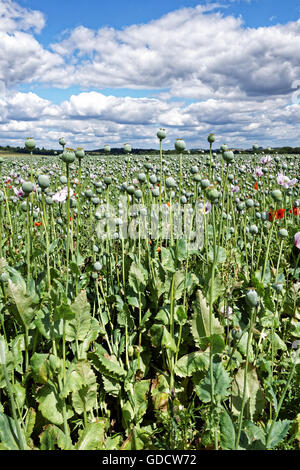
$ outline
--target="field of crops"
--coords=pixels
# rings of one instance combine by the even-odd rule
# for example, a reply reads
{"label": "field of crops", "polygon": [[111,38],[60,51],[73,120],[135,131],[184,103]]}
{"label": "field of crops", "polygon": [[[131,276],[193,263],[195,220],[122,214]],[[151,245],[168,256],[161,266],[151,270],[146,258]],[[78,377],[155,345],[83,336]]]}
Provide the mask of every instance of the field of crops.
{"label": "field of crops", "polygon": [[[300,239],[299,155],[271,156],[255,147],[246,155],[235,154],[224,145],[215,153],[214,134],[208,137],[210,152],[188,153],[183,139],[177,139],[172,156],[163,156],[164,130],[160,128],[157,141],[160,156],[131,155],[131,146],[125,143],[122,155],[113,157],[107,145],[105,156],[87,156],[83,149],[69,150],[61,138],[62,153],[54,157],[25,156],[0,159],[0,449],[82,450],[201,449],[298,449],[300,440],[299,385],[300,313],[299,309]],[[36,143],[30,137],[25,146],[31,151]]]}

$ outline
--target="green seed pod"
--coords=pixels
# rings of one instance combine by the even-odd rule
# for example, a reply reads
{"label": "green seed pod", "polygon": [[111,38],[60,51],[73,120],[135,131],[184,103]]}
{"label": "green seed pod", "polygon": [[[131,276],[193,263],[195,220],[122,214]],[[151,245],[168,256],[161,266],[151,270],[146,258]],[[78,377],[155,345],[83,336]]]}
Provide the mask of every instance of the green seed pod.
{"label": "green seed pod", "polygon": [[170,177],[166,179],[165,183],[167,188],[174,188],[176,187],[176,183],[174,179],[175,178]]}
{"label": "green seed pod", "polygon": [[214,202],[215,202],[220,198],[221,194],[216,188],[208,188],[206,191],[206,195],[209,201]]}
{"label": "green seed pod", "polygon": [[271,197],[277,202],[278,202],[282,201],[283,197],[282,193],[281,191],[277,189],[278,190],[273,190],[271,193]]}
{"label": "green seed pod", "polygon": [[[28,211],[27,210],[27,202],[23,201],[21,204],[21,210],[24,212]],[[29,207],[31,206],[29,202]]]}
{"label": "green seed pod", "polygon": [[272,283],[272,288],[278,293],[280,293],[281,292],[283,288],[283,284],[279,283],[274,283],[273,285]]}
{"label": "green seed pod", "polygon": [[33,191],[34,187],[33,183],[29,182],[24,182],[22,185],[22,189],[26,196],[27,194],[27,196]]}
{"label": "green seed pod", "polygon": [[150,175],[149,179],[150,183],[155,184],[157,183],[157,179],[156,175]]}
{"label": "green seed pod", "polygon": [[210,135],[209,133],[208,139],[207,139],[210,144],[212,144],[215,140],[214,134],[212,132]]}
{"label": "green seed pod", "polygon": [[232,163],[234,159],[234,153],[232,151],[228,151],[228,150],[224,152],[223,152],[222,156],[225,162],[228,163]]}
{"label": "green seed pod", "polygon": [[111,177],[107,177],[107,175],[104,179],[104,183],[108,186],[112,184],[112,179]]}
{"label": "green seed pod", "polygon": [[53,205],[54,202],[52,198],[50,197],[46,197],[45,202],[47,205]]}
{"label": "green seed pod", "polygon": [[254,308],[258,306],[259,302],[259,298],[257,293],[256,290],[252,289],[249,289],[246,294],[246,303],[252,308]]}
{"label": "green seed pod", "polygon": [[129,195],[133,195],[135,190],[134,186],[131,185],[127,187],[126,190]]}
{"label": "green seed pod", "polygon": [[75,153],[73,149],[67,148],[67,150],[66,148],[62,154],[61,159],[68,165],[74,162],[75,158],[76,158]]}
{"label": "green seed pod", "polygon": [[25,146],[28,150],[32,151],[35,147],[35,142],[33,138],[31,137],[27,137],[29,138],[26,138],[25,142]]}
{"label": "green seed pod", "polygon": [[236,328],[232,329],[232,336],[235,340],[239,340],[242,336],[243,333],[241,329],[234,329]]}
{"label": "green seed pod", "polygon": [[180,201],[182,204],[186,204],[187,203],[187,199],[186,196],[182,195],[184,196],[181,196]]}
{"label": "green seed pod", "polygon": [[249,229],[249,232],[253,235],[257,234],[258,232],[258,227],[255,225],[251,225]]}
{"label": "green seed pod", "polygon": [[130,144],[129,143],[125,143],[124,146],[124,152],[128,154],[130,153],[132,149]]}
{"label": "green seed pod", "polygon": [[159,197],[160,191],[159,193],[159,188],[155,188],[154,190],[153,188],[152,195],[155,197]]}
{"label": "green seed pod", "polygon": [[4,283],[8,282],[9,278],[9,277],[8,273],[4,272],[3,272],[0,277],[1,282]]}
{"label": "green seed pod", "polygon": [[106,154],[110,153],[111,149],[110,145],[105,145],[104,147],[104,151]]}
{"label": "green seed pod", "polygon": [[244,210],[245,208],[245,203],[243,202],[241,202],[237,204],[237,210],[240,212]]}
{"label": "green seed pod", "polygon": [[76,208],[77,206],[77,200],[73,198],[70,198],[70,207],[72,208]]}
{"label": "green seed pod", "polygon": [[86,190],[84,193],[85,197],[87,197],[89,199],[93,197],[93,191],[91,190]]}
{"label": "green seed pod", "polygon": [[63,174],[59,179],[61,184],[67,184],[67,179]]}
{"label": "green seed pod", "polygon": [[208,188],[210,185],[210,181],[207,179],[202,179],[200,182],[201,188],[204,189]]}
{"label": "green seed pod", "polygon": [[38,184],[42,190],[44,190],[50,186],[50,179],[48,175],[40,175],[38,178]]}
{"label": "green seed pod", "polygon": [[100,199],[97,197],[92,197],[91,200],[92,204],[96,206],[97,205],[100,203]]}
{"label": "green seed pod", "polygon": [[253,199],[248,199],[247,198],[246,203],[247,208],[252,208],[254,206],[254,202]]}
{"label": "green seed pod", "polygon": [[183,152],[185,150],[186,146],[186,145],[183,139],[176,139],[175,144],[175,148],[177,152]]}
{"label": "green seed pod", "polygon": [[83,159],[85,155],[85,153],[83,149],[84,148],[77,148],[76,152],[75,153],[76,158],[79,160]]}
{"label": "green seed pod", "polygon": [[138,176],[138,180],[141,182],[145,182],[146,180],[146,175],[143,173],[139,173]]}
{"label": "green seed pod", "polygon": [[162,140],[166,138],[166,130],[164,128],[160,128],[157,133],[157,136],[159,140]]}
{"label": "green seed pod", "polygon": [[134,197],[137,199],[141,199],[143,194],[141,190],[137,190],[135,191],[134,192]]}
{"label": "green seed pod", "polygon": [[93,270],[96,272],[100,272],[102,268],[102,264],[99,262],[95,262],[93,266]]}
{"label": "green seed pod", "polygon": [[285,229],[283,228],[279,230],[278,233],[279,237],[282,238],[287,238],[289,235],[288,231]]}

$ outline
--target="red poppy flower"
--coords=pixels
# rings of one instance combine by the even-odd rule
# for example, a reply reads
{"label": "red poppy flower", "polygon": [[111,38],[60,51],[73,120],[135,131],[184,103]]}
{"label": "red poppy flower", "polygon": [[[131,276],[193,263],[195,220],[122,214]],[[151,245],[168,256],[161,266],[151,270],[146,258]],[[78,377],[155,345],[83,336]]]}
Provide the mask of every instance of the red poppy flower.
{"label": "red poppy flower", "polygon": [[276,210],[276,214],[275,211],[271,209],[268,215],[269,217],[269,221],[272,222],[273,222],[274,218],[274,216],[276,220],[281,219],[283,218],[285,213],[285,209],[281,209],[283,208]]}
{"label": "red poppy flower", "polygon": [[275,215],[275,211],[271,210],[268,215],[269,221],[272,222],[273,222],[274,217]]}
{"label": "red poppy flower", "polygon": [[289,213],[293,213],[293,215],[298,215],[299,213],[299,209],[298,208],[294,206],[292,210],[289,211]]}
{"label": "red poppy flower", "polygon": [[254,189],[257,190],[258,190],[258,183],[256,182],[254,186]]}
{"label": "red poppy flower", "polygon": [[283,218],[285,213],[285,209],[278,209],[276,213],[276,219],[281,219]]}

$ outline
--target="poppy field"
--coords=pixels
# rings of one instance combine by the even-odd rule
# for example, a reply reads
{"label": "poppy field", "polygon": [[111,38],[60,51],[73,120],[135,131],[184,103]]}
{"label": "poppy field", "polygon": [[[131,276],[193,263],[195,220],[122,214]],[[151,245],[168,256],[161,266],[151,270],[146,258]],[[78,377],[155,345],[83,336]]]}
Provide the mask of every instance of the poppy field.
{"label": "poppy field", "polygon": [[128,142],[119,156],[110,155],[110,145],[104,147],[105,155],[89,155],[81,148],[68,148],[64,139],[60,138],[61,153],[55,156],[35,156],[32,152],[36,144],[33,138],[26,139],[25,146],[32,153],[22,157],[4,156],[0,159],[0,450],[298,450],[300,441],[299,379],[300,311],[300,229],[299,156],[270,154],[254,145],[248,154],[239,154],[218,143],[213,133],[208,136],[209,151],[189,152],[183,139],[176,139],[173,155],[164,156],[165,129],[157,131],[157,155],[134,155]]}

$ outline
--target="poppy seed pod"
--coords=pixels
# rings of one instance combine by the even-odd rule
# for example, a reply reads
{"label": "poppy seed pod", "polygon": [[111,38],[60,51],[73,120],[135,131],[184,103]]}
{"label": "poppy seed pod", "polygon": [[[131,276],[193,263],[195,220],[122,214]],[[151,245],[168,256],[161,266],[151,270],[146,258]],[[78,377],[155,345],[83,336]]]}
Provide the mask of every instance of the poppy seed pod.
{"label": "poppy seed pod", "polygon": [[282,193],[281,191],[277,189],[278,190],[273,190],[271,193],[271,197],[277,202],[278,202],[282,201],[283,197]]}
{"label": "poppy seed pod", "polygon": [[110,145],[105,145],[104,147],[104,151],[106,154],[110,153],[111,149]]}
{"label": "poppy seed pod", "polygon": [[228,148],[227,144],[222,144],[220,147],[221,152],[224,152],[228,150]]}
{"label": "poppy seed pod", "polygon": [[67,184],[67,178],[63,175],[59,178],[61,183],[62,184]]}
{"label": "poppy seed pod", "polygon": [[259,298],[257,293],[256,290],[253,289],[249,289],[246,294],[246,301],[248,305],[250,308],[254,308],[258,306],[259,302]]}
{"label": "poppy seed pod", "polygon": [[84,158],[85,154],[84,150],[81,148],[77,148],[76,152],[75,153],[76,158],[80,160],[80,159]]}
{"label": "poppy seed pod", "polygon": [[200,182],[200,184],[202,188],[203,189],[204,189],[210,186],[210,181],[207,179],[202,179]]}
{"label": "poppy seed pod", "polygon": [[101,271],[102,267],[102,264],[99,262],[95,262],[93,266],[93,269],[96,273],[97,272]]}
{"label": "poppy seed pod", "polygon": [[135,190],[134,186],[130,185],[126,188],[126,190],[129,195],[133,195]]}
{"label": "poppy seed pod", "polygon": [[255,225],[251,225],[249,229],[249,232],[253,235],[257,234],[258,232],[258,227]]}
{"label": "poppy seed pod", "polygon": [[146,175],[143,173],[139,173],[138,178],[139,181],[141,182],[145,182],[146,180]]}
{"label": "poppy seed pod", "polygon": [[22,189],[26,196],[27,195],[28,195],[33,191],[34,187],[33,183],[29,182],[24,182],[22,185]]}
{"label": "poppy seed pod", "polygon": [[35,148],[35,142],[33,138],[32,137],[28,137],[27,139],[26,137],[25,143],[25,147],[29,150],[31,151],[32,150]]}
{"label": "poppy seed pod", "polygon": [[167,188],[174,188],[176,187],[176,183],[174,179],[175,178],[169,177],[168,177],[165,182]]}
{"label": "poppy seed pod", "polygon": [[110,177],[105,177],[104,180],[104,182],[108,187],[111,183],[112,185],[112,178]]}
{"label": "poppy seed pod", "polygon": [[287,230],[283,228],[284,229],[280,229],[278,232],[279,237],[282,238],[287,238],[289,235]]}
{"label": "poppy seed pod", "polygon": [[178,139],[180,138],[176,139],[175,144],[175,148],[177,152],[183,152],[185,150],[186,146],[186,145],[183,139]]}
{"label": "poppy seed pod", "polygon": [[93,197],[93,191],[88,189],[88,191],[87,189],[84,193],[85,197],[87,197],[89,199]]}
{"label": "poppy seed pod", "polygon": [[65,146],[66,142],[64,138],[65,137],[61,137],[59,140],[59,144],[62,146]]}
{"label": "poppy seed pod", "polygon": [[75,153],[73,149],[67,148],[67,150],[66,148],[62,154],[61,158],[67,165],[74,162],[75,158],[76,158]]}
{"label": "poppy seed pod", "polygon": [[211,145],[215,140],[214,134],[212,133],[210,133],[207,140],[208,140],[208,141]]}
{"label": "poppy seed pod", "polygon": [[166,138],[166,130],[162,128],[160,128],[157,133],[157,136],[159,140],[162,140]]}
{"label": "poppy seed pod", "polygon": [[50,186],[50,179],[48,175],[40,175],[38,178],[38,184],[42,190],[44,190]]}
{"label": "poppy seed pod", "polygon": [[160,189],[156,188],[154,189],[153,189],[152,193],[153,197],[159,197],[159,193],[160,195],[159,190]]}
{"label": "poppy seed pod", "polygon": [[129,143],[125,143],[124,146],[124,152],[128,154],[129,153],[130,153],[132,149],[130,144]]}
{"label": "poppy seed pod", "polygon": [[193,178],[193,182],[194,181],[197,183],[201,182],[201,175],[199,174],[195,174]]}
{"label": "poppy seed pod", "polygon": [[220,198],[221,194],[216,188],[208,188],[206,191],[206,195],[209,201],[214,202],[218,200]]}
{"label": "poppy seed pod", "polygon": [[149,179],[150,183],[155,184],[157,183],[157,179],[156,175],[150,175]]}
{"label": "poppy seed pod", "polygon": [[247,199],[246,201],[246,205],[248,208],[252,208],[254,205],[254,201],[251,199]]}
{"label": "poppy seed pod", "polygon": [[225,162],[228,163],[232,163],[232,162],[234,159],[234,153],[232,151],[228,151],[228,150],[224,152],[223,152],[222,156]]}
{"label": "poppy seed pod", "polygon": [[134,191],[134,197],[139,200],[140,199],[141,199],[143,194],[141,190],[138,190]]}

